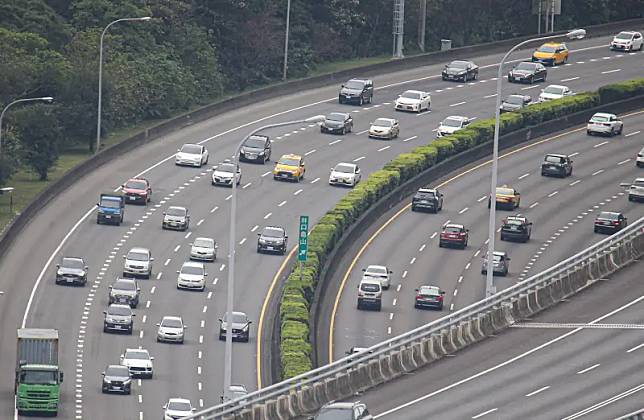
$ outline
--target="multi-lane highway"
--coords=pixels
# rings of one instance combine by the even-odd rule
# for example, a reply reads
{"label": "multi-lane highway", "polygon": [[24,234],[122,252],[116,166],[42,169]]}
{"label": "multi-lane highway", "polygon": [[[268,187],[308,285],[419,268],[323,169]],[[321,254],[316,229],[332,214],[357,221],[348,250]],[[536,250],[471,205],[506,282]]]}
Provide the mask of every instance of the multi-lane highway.
{"label": "multi-lane highway", "polygon": [[[432,131],[445,116],[458,114],[481,118],[492,116],[496,55],[476,58],[482,69],[478,81],[465,84],[440,81],[440,64],[374,78],[377,89],[373,104],[362,108],[336,105],[337,86],[297,93],[224,114],[155,141],[97,169],[48,205],[41,214],[34,218],[0,263],[0,285],[1,353],[15,354],[15,329],[20,326],[58,328],[62,338],[62,365],[66,374],[60,416],[64,418],[150,418],[160,416],[162,404],[170,397],[185,396],[197,407],[218,403],[223,388],[223,343],[217,340],[218,319],[224,312],[228,221],[228,189],[211,187],[208,168],[196,169],[175,167],[171,156],[183,142],[203,142],[210,150],[210,165],[229,157],[241,136],[262,124],[303,118],[340,109],[352,112],[356,123],[353,134],[342,136],[321,135],[317,126],[294,127],[289,131],[272,130],[267,133],[274,141],[273,158],[288,152],[306,155],[307,171],[304,183],[294,184],[273,181],[269,173],[272,165],[243,164],[243,185],[239,197],[237,268],[235,295],[236,310],[247,311],[256,326],[263,301],[283,258],[255,253],[256,230],[268,224],[284,226],[291,235],[297,230],[297,215],[308,214],[314,222],[347,191],[326,185],[329,168],[341,161],[358,162],[365,176],[401,152],[431,140]],[[576,91],[595,88],[608,82],[641,76],[644,53],[620,54],[607,51],[608,37],[573,42],[570,64],[549,70],[548,83],[563,82]],[[132,246],[150,247],[155,258],[152,279],[140,281],[143,302],[136,311],[134,335],[130,336],[102,333],[102,313],[107,303],[107,287],[122,270],[122,256]],[[145,346],[155,358],[155,378],[135,383],[132,397],[100,394],[100,373],[109,363],[118,363],[120,353],[127,347]],[[96,225],[92,207],[100,192],[114,190],[129,177],[139,174],[152,181],[153,201],[146,207],[128,206],[122,227]],[[208,286],[203,293],[176,290],[176,272],[185,260],[192,238],[212,235],[219,243],[218,261],[208,265]],[[254,389],[257,385],[257,329],[252,327],[250,343],[234,343],[233,381]],[[90,267],[91,286],[80,288],[56,286],[53,281],[55,263],[62,255],[84,256]],[[418,114],[394,114],[392,102],[401,91],[413,88],[432,92],[432,111]],[[181,315],[188,326],[186,344],[174,345],[155,343],[156,325],[163,315]],[[394,115],[401,120],[401,138],[390,142],[368,140],[365,131],[374,118]],[[186,205],[193,219],[188,233],[161,231],[161,212],[169,205]],[[14,416],[11,380],[14,368],[12,356],[0,359],[0,371],[6,380],[0,390],[0,418]],[[540,86],[513,86],[505,90],[536,94]],[[527,57],[526,52],[518,52],[514,58]],[[271,338],[264,336],[264,349]]]}

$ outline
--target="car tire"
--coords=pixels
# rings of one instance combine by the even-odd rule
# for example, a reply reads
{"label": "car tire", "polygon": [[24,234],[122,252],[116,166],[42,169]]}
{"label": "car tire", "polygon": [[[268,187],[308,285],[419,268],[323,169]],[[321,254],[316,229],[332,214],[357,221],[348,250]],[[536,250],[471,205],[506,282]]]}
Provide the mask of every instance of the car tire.
{"label": "car tire", "polygon": [[529,80],[529,84],[532,85],[534,82],[534,78],[532,75]]}
{"label": "car tire", "polygon": [[416,212],[416,207],[412,205],[411,207],[411,211],[414,212]]}
{"label": "car tire", "polygon": [[357,303],[357,309],[360,310],[362,309],[362,306],[359,300]]}
{"label": "car tire", "polygon": [[620,128],[617,133],[619,135],[621,135],[623,131],[623,126],[624,125],[620,126]]}
{"label": "car tire", "polygon": [[364,103],[364,98],[361,96],[360,95],[359,104],[361,107]]}
{"label": "car tire", "polygon": [[382,307],[382,303],[380,302],[379,302],[376,307],[376,311],[380,312]]}
{"label": "car tire", "polygon": [[444,246],[443,242],[441,241],[439,241],[439,248],[443,248]]}
{"label": "car tire", "polygon": [[103,332],[106,333],[108,332],[108,330],[104,325]]}
{"label": "car tire", "polygon": [[587,134],[588,136],[592,136],[593,135],[591,130],[587,130]]}

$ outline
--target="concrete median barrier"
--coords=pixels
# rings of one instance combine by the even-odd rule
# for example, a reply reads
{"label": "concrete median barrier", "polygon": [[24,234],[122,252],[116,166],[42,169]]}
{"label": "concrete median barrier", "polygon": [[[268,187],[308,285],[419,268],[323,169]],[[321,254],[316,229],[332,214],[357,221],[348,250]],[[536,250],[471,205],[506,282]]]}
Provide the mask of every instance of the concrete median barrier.
{"label": "concrete median barrier", "polygon": [[422,343],[420,342],[416,342],[418,343],[413,343],[411,346],[412,353],[412,357],[416,366],[417,367],[421,367],[427,364],[428,360],[425,356],[424,358]]}
{"label": "concrete median barrier", "polygon": [[343,372],[337,374],[336,376],[338,392],[341,396],[338,398],[342,399],[346,398],[354,394],[355,392],[351,386],[349,371]]}
{"label": "concrete median barrier", "polygon": [[396,376],[392,368],[392,361],[390,356],[386,355],[379,358],[379,364],[381,377],[384,383],[387,381]]}
{"label": "concrete median barrier", "polygon": [[291,409],[291,407],[289,395],[281,395],[277,397],[277,402],[276,407],[277,415],[279,419],[287,419],[291,418],[296,415]]}
{"label": "concrete median barrier", "polygon": [[[383,364],[388,363],[388,359],[385,361],[381,361],[382,358],[375,360],[370,360],[365,366],[366,377],[367,377],[369,386],[376,386],[386,381],[386,377],[382,368]],[[367,388],[361,388],[360,391],[361,391]]]}
{"label": "concrete median barrier", "polygon": [[554,304],[554,300],[551,294],[550,286],[537,286],[535,291],[536,299],[540,307],[540,311],[550,307]]}
{"label": "concrete median barrier", "polygon": [[417,369],[418,365],[414,357],[413,347],[409,346],[402,350],[401,354],[402,362],[405,372],[410,372]]}
{"label": "concrete median barrier", "polygon": [[393,375],[392,379],[402,375],[407,372],[406,368],[403,361],[402,353],[404,350],[394,351],[390,353],[391,367],[391,371]]}
{"label": "concrete median barrier", "polygon": [[319,406],[314,397],[314,392],[312,386],[308,385],[303,385],[297,392],[298,402],[297,406],[299,411],[304,412],[312,412],[318,409]]}
{"label": "concrete median barrier", "polygon": [[324,382],[316,382],[312,384],[313,394],[312,393],[316,406],[316,410],[330,400],[326,394],[326,388]]}

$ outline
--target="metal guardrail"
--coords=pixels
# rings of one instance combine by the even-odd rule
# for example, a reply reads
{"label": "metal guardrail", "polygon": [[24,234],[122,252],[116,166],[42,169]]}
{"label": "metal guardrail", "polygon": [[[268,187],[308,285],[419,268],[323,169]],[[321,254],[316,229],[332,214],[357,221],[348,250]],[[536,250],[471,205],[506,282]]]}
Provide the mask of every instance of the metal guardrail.
{"label": "metal guardrail", "polygon": [[615,419],[616,420],[644,420],[644,408],[641,409],[636,411],[620,417]]}
{"label": "metal guardrail", "polygon": [[511,303],[520,296],[541,287],[546,286],[580,268],[589,265],[600,257],[644,234],[644,216],[624,229],[596,243],[590,247],[542,272],[486,298],[432,322],[380,343],[362,352],[351,355],[324,366],[253,392],[247,395],[195,413],[185,419],[214,419],[238,413],[242,410],[278,397],[290,394],[308,385],[319,382],[371,360],[376,360],[381,356],[394,351],[398,351],[415,342],[447,329],[455,327],[463,322],[472,320],[482,314],[500,305]]}

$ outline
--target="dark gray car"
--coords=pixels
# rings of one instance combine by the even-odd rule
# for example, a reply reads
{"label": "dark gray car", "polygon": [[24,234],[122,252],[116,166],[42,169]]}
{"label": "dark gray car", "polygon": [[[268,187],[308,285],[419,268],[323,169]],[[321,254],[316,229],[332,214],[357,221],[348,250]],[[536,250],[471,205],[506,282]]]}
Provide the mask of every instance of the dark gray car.
{"label": "dark gray car", "polygon": [[232,312],[232,322],[228,322],[227,312],[222,319],[219,319],[220,323],[219,340],[225,340],[228,326],[232,324],[232,336],[233,340],[237,340],[245,342],[249,342],[249,331],[251,322],[245,313],[241,312]]}
{"label": "dark gray car", "polygon": [[353,128],[353,119],[351,115],[347,113],[334,112],[326,116],[325,119],[321,125],[320,128],[321,133],[330,133],[345,134],[351,132]]}
{"label": "dark gray car", "polygon": [[571,176],[573,171],[573,162],[569,156],[560,154],[547,154],[544,159],[541,165],[541,176],[553,176],[564,177]]}
{"label": "dark gray car", "polygon": [[78,257],[63,257],[61,261],[57,266],[56,279],[56,284],[85,285],[87,282],[87,276],[88,268],[83,259]]}
{"label": "dark gray car", "polygon": [[374,87],[373,88],[373,83],[370,79],[358,78],[353,78],[341,86],[341,89],[339,93],[339,104],[350,103],[355,103],[362,106],[365,103],[372,103]]}
{"label": "dark gray car", "polygon": [[111,304],[106,311],[102,311],[105,315],[103,332],[125,332],[132,335],[133,329],[133,318],[135,315],[129,305],[115,304]]}
{"label": "dark gray car", "polygon": [[288,237],[282,227],[267,226],[258,235],[257,252],[259,253],[270,252],[277,253],[284,255],[287,249],[287,241]]}
{"label": "dark gray car", "polygon": [[415,194],[412,199],[412,205],[411,210],[414,211],[426,210],[431,212],[436,213],[442,209],[443,203],[443,194],[439,190],[435,189],[424,188],[420,188]]}
{"label": "dark gray car", "polygon": [[370,420],[374,418],[369,412],[365,404],[358,401],[354,402],[333,402],[325,404],[320,410],[315,417],[309,417],[309,420]]}
{"label": "dark gray car", "polygon": [[245,141],[240,150],[239,160],[247,162],[258,162],[263,164],[271,159],[272,146],[268,136],[258,135],[252,135]]}
{"label": "dark gray car", "polygon": [[512,94],[505,98],[502,102],[500,108],[500,112],[514,112],[526,107],[532,103],[532,99],[529,95]]}
{"label": "dark gray car", "polygon": [[120,279],[118,278],[113,284],[109,286],[109,304],[115,303],[126,304],[133,308],[137,308],[140,298],[140,290],[138,283],[135,279]]}
{"label": "dark gray car", "polygon": [[102,383],[102,392],[107,393],[114,392],[114,393],[131,394],[131,376],[127,367],[122,365],[109,365],[102,374],[103,378]]}

